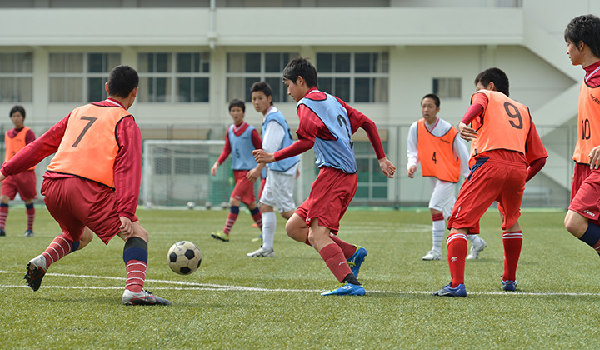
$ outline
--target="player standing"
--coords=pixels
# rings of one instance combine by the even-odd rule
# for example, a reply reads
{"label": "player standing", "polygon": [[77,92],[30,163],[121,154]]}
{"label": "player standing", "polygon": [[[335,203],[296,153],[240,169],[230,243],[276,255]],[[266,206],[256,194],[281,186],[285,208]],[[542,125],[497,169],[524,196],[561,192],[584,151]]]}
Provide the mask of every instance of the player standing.
{"label": "player standing", "polygon": [[230,198],[230,209],[223,230],[219,232],[212,232],[211,237],[228,243],[230,232],[238,217],[240,204],[245,203],[258,227],[260,230],[262,226],[262,217],[260,209],[257,205],[254,190],[254,184],[246,178],[248,171],[257,166],[251,152],[255,149],[260,149],[262,141],[255,128],[251,126],[243,120],[245,113],[245,103],[238,99],[233,99],[229,105],[229,113],[233,120],[233,124],[226,130],[225,143],[221,154],[211,169],[212,176],[216,176],[218,167],[232,154],[232,168],[234,177],[235,185]]}
{"label": "player standing", "polygon": [[[461,174],[465,178],[469,175],[468,161],[469,155],[465,143],[457,134],[457,130],[448,122],[436,116],[440,110],[440,98],[434,94],[426,94],[421,101],[421,108],[422,118],[411,124],[407,139],[407,174],[409,178],[413,178],[419,163],[421,163],[423,177],[429,177],[431,185],[433,189],[429,204],[432,220],[432,249],[421,259],[428,261],[441,260],[442,245],[445,229],[445,220],[450,216],[455,200],[454,193]],[[482,239],[475,235],[468,235],[476,238],[473,242],[473,250],[479,253],[487,245]]]}
{"label": "player standing", "polygon": [[299,119],[299,126],[297,130],[298,141],[280,151],[273,153],[257,150],[253,152],[258,162],[273,162],[300,154],[312,148],[316,155],[316,163],[320,170],[307,199],[296,211],[288,221],[286,227],[287,234],[295,240],[312,246],[320,255],[337,280],[346,285],[321,295],[365,295],[365,290],[356,278],[367,252],[365,248],[356,246],[343,241],[337,237],[340,221],[357,189],[357,166],[353,150],[352,134],[361,127],[366,131],[376,153],[378,161],[383,173],[388,177],[393,177],[395,168],[385,155],[375,123],[367,117],[338,98],[317,89],[317,70],[306,58],[295,58],[288,63],[283,72],[283,80],[287,87],[287,92],[297,103],[297,112]]}
{"label": "player standing", "polygon": [[136,71],[127,65],[113,68],[105,85],[108,96],[106,100],[89,104],[76,108],[67,116],[50,128],[46,133],[23,149],[1,168],[0,180],[26,170],[51,154],[55,153],[45,173],[41,191],[49,212],[61,226],[62,234],[56,237],[44,252],[28,263],[25,279],[34,292],[38,290],[49,266],[80,247],[81,236],[89,236],[91,229],[106,245],[115,236],[121,237],[125,242],[123,253],[127,274],[125,290],[122,296],[122,303],[126,305],[171,305],[169,301],[155,296],[143,289],[146,276],[148,253],[147,249],[148,233],[141,225],[135,214],[140,190],[142,163],[142,146],[140,130],[131,114],[127,111],[137,97],[139,77]]}
{"label": "player standing", "polygon": [[[287,220],[291,217],[296,207],[293,198],[293,194],[299,159],[298,157],[291,157],[279,161],[267,164],[268,171],[265,185],[261,194],[262,226],[262,245],[258,250],[248,253],[247,257],[274,257],[273,243],[277,222],[277,218],[273,208],[277,207],[282,217]],[[287,122],[282,113],[272,104],[272,88],[265,82],[256,82],[251,86],[252,102],[256,111],[262,113],[263,117],[262,132],[263,137],[262,144],[262,149],[271,153],[281,150],[293,143],[291,132]],[[248,179],[253,182],[260,176],[265,167],[265,163],[258,163],[257,167],[248,173]]]}
{"label": "player standing", "polygon": [[[6,236],[5,227],[9,209],[9,201],[14,199],[17,193],[25,203],[27,224],[25,234],[26,237],[33,237],[33,224],[35,217],[35,210],[33,202],[37,195],[37,186],[35,170],[35,166],[32,167],[23,172],[10,177],[2,182],[0,201],[0,236]],[[12,108],[9,114],[14,127],[5,133],[5,143],[6,147],[5,162],[7,162],[18,152],[28,144],[34,141],[36,137],[33,131],[24,125],[24,121],[26,117],[25,109],[21,106],[17,105]]]}
{"label": "player standing", "polygon": [[[463,183],[447,226],[451,230],[447,240],[447,258],[452,278],[449,284],[433,294],[435,296],[466,297],[467,293],[464,283],[464,274],[467,245],[466,234],[479,234],[479,220],[493,202],[497,200],[502,208],[503,218],[502,222],[504,254],[504,271],[502,279],[502,290],[514,291],[516,287],[516,269],[522,246],[522,231],[518,222],[523,191],[528,175],[526,150],[543,146],[538,135],[527,107],[509,98],[509,79],[501,69],[493,67],[481,72],[475,79],[477,91],[472,97],[472,103],[458,127],[461,136],[468,141],[475,138],[474,151],[475,163],[467,180]],[[467,127],[470,122],[473,127]]]}
{"label": "player standing", "polygon": [[600,18],[590,14],[573,18],[567,26],[564,35],[567,46],[567,53],[573,65],[581,65],[585,72],[580,91],[579,98],[577,125],[577,141],[573,156],[575,163],[571,194],[571,202],[564,222],[566,230],[600,254],[600,210],[598,200],[600,196],[600,64]]}

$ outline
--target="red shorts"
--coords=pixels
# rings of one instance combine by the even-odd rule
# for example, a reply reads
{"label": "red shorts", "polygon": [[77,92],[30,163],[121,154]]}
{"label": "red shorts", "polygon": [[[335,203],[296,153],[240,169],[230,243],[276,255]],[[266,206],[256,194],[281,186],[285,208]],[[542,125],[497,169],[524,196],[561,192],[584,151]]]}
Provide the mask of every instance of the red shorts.
{"label": "red shorts", "polygon": [[527,172],[525,163],[513,162],[494,159],[489,159],[479,166],[475,165],[468,180],[464,182],[459,193],[450,218],[448,222],[448,228],[466,228],[469,234],[479,234],[479,220],[494,201],[498,201],[502,209],[504,216],[501,229],[506,230],[515,224],[520,216],[520,209]]}
{"label": "red shorts", "polygon": [[568,209],[576,212],[590,220],[598,223],[600,216],[600,170],[591,170],[588,165],[577,163],[574,171],[570,205]]}
{"label": "red shorts", "polygon": [[328,167],[322,167],[315,181],[313,182],[311,191],[306,201],[296,210],[296,214],[303,218],[310,227],[311,220],[318,219],[318,225],[329,228],[335,235],[339,229],[339,222],[345,213],[356,192],[357,186],[357,173],[349,174],[337,169]]}
{"label": "red shorts", "polygon": [[37,198],[37,189],[36,174],[34,170],[28,170],[30,171],[25,171],[18,174],[12,175],[2,181],[1,191],[1,195],[9,197],[10,201],[14,199],[17,193],[19,194],[21,198],[25,201]]}
{"label": "red shorts", "polygon": [[247,170],[233,170],[233,173],[235,182],[235,186],[232,192],[231,197],[239,200],[243,203],[247,205],[250,203],[256,202],[256,199],[254,191],[254,183],[248,180],[246,176],[248,172]]}
{"label": "red shorts", "polygon": [[[93,182],[76,177],[66,177],[64,178],[45,178],[42,184],[41,192],[49,212],[59,224],[64,235],[68,237],[74,242],[80,241],[83,230],[87,226],[106,244],[119,233],[121,224],[117,211],[117,198],[116,193],[108,188]],[[138,221],[136,216],[132,221]]]}

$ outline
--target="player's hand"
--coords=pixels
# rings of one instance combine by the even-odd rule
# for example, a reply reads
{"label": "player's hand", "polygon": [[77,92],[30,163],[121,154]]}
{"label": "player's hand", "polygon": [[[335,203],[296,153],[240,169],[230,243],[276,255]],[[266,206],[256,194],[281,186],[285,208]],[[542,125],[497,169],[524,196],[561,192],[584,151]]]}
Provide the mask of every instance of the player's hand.
{"label": "player's hand", "polygon": [[124,238],[128,239],[133,232],[133,226],[132,222],[129,218],[125,217],[119,217],[120,221],[121,221],[120,232]]}
{"label": "player's hand", "polygon": [[478,136],[477,132],[472,128],[468,126],[464,123],[460,122],[458,126],[458,130],[461,137],[462,138],[467,141],[470,141]]}
{"label": "player's hand", "polygon": [[297,167],[296,178],[296,179],[300,177],[301,173],[299,169]]}
{"label": "player's hand", "polygon": [[260,171],[257,170],[257,168],[255,168],[249,171],[248,172],[246,176],[249,181],[252,182],[256,182],[256,181],[260,175]]}
{"label": "player's hand", "polygon": [[407,174],[409,178],[413,178],[415,171],[416,173],[417,167],[418,166],[411,166],[411,167],[407,169]]}
{"label": "player's hand", "polygon": [[211,169],[211,174],[212,176],[216,176],[217,172],[217,169],[219,165],[218,162],[215,162]]}
{"label": "player's hand", "polygon": [[252,151],[252,153],[257,163],[268,163],[275,162],[275,158],[272,153],[269,153],[261,149],[256,150]]}
{"label": "player's hand", "polygon": [[598,169],[600,166],[600,146],[597,146],[593,148],[589,154],[590,160],[589,164],[591,169]]}
{"label": "player's hand", "polygon": [[383,157],[385,158],[378,159],[378,162],[382,171],[385,176],[389,178],[393,178],[393,176],[396,170],[396,166],[393,166],[392,162],[387,159],[387,157]]}

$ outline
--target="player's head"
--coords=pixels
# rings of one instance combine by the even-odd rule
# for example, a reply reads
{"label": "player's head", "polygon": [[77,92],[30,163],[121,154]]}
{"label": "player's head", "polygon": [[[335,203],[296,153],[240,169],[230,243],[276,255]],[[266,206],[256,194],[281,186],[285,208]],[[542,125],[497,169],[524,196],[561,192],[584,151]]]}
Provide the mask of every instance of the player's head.
{"label": "player's head", "polygon": [[475,83],[477,90],[484,89],[501,92],[507,96],[509,96],[509,81],[507,76],[505,72],[500,69],[496,67],[492,67],[485,70],[478,74],[475,79]]}
{"label": "player's head", "polygon": [[[573,18],[567,26],[564,33],[564,38],[567,44],[571,43],[577,51],[581,52],[586,45],[590,49],[592,54],[598,58],[600,58],[600,18],[590,14],[588,15],[584,15]],[[573,62],[573,64],[581,64],[581,62],[577,63]]]}
{"label": "player's head", "polygon": [[268,83],[264,82],[255,82],[251,87],[252,103],[256,111],[265,114],[272,105],[272,89]]}
{"label": "player's head", "polygon": [[421,107],[422,117],[429,123],[435,122],[437,119],[437,113],[439,113],[440,107],[440,98],[435,94],[431,93],[424,96],[421,101]]}
{"label": "player's head", "polygon": [[317,70],[305,57],[299,57],[291,60],[286,66],[283,71],[283,81],[286,85],[288,94],[296,101],[298,101],[303,98],[306,92],[310,89],[318,86]]}
{"label": "player's head", "polygon": [[235,125],[240,125],[243,121],[243,120],[245,113],[245,103],[242,101],[238,99],[234,99],[228,104],[229,113],[232,118]]}
{"label": "player's head", "polygon": [[23,121],[26,117],[26,113],[24,108],[20,105],[16,105],[12,107],[9,113],[9,118],[12,118],[15,113],[20,113],[20,115],[23,119]]}
{"label": "player's head", "polygon": [[137,89],[139,83],[139,79],[137,71],[133,68],[129,66],[124,65],[120,65],[113,68],[110,73],[107,84],[107,92],[109,96],[115,97],[119,97],[124,98],[129,96],[133,91]]}
{"label": "player's head", "polygon": [[26,115],[25,109],[21,106],[19,105],[15,105],[15,106],[11,108],[9,115],[13,124],[15,128],[19,129],[23,127],[23,123],[25,119]]}

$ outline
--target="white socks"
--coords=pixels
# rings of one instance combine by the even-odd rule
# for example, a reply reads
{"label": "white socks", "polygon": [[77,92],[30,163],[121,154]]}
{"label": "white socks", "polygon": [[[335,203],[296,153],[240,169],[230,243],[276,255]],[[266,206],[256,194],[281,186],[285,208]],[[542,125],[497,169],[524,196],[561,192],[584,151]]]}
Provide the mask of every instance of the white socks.
{"label": "white socks", "polygon": [[438,221],[432,221],[432,250],[441,253],[443,240],[444,235],[446,227],[445,226],[445,220],[440,220]]}
{"label": "white socks", "polygon": [[274,236],[277,224],[277,218],[275,212],[262,212],[262,236],[263,242],[262,247],[266,249],[273,249]]}

